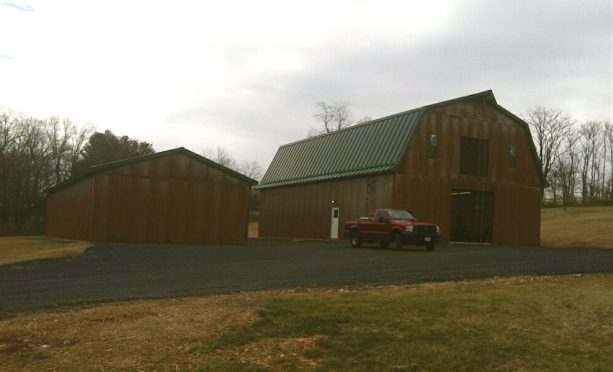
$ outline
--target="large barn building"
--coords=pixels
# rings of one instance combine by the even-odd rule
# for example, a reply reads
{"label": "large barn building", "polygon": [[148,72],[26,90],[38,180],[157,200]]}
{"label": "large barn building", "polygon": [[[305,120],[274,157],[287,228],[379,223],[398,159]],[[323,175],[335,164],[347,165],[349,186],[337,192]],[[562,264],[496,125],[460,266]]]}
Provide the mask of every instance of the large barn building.
{"label": "large barn building", "polygon": [[414,212],[422,219],[437,223],[442,229],[441,242],[472,242],[517,245],[538,245],[540,240],[540,202],[544,183],[539,163],[527,123],[497,104],[492,90],[426,106],[285,145],[280,147],[260,184],[260,220],[259,233],[261,237],[306,238],[341,238],[343,221],[371,214],[374,209],[382,207],[403,208]]}
{"label": "large barn building", "polygon": [[202,244],[246,244],[248,231],[248,200],[251,187],[256,181],[183,148],[176,149],[128,159],[92,167],[85,174],[49,190],[46,231],[48,236],[103,242]]}

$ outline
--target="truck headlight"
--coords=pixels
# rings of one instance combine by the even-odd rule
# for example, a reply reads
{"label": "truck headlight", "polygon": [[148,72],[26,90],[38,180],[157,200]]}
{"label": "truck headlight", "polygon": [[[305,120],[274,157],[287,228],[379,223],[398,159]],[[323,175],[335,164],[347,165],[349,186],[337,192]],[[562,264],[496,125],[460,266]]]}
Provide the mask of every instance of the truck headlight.
{"label": "truck headlight", "polygon": [[436,233],[439,234],[440,234],[440,227],[438,226],[436,226]]}
{"label": "truck headlight", "polygon": [[411,226],[406,226],[405,229],[406,232],[413,232],[414,228],[414,226],[410,225]]}

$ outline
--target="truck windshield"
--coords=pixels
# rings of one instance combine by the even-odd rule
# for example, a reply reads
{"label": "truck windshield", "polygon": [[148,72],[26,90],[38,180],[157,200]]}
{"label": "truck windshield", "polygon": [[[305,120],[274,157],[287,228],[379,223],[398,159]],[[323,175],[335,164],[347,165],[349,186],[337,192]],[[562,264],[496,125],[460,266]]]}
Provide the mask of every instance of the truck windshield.
{"label": "truck windshield", "polygon": [[396,220],[416,220],[416,219],[412,214],[405,210],[390,210],[389,213],[391,219]]}

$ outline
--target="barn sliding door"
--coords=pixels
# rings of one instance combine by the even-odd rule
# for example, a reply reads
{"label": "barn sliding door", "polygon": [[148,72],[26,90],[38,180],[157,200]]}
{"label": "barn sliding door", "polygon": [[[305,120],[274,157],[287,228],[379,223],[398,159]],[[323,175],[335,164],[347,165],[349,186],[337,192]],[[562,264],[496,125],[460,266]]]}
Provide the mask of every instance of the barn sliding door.
{"label": "barn sliding door", "polygon": [[451,193],[451,241],[456,242],[492,243],[493,211],[493,193],[473,190],[453,190]]}

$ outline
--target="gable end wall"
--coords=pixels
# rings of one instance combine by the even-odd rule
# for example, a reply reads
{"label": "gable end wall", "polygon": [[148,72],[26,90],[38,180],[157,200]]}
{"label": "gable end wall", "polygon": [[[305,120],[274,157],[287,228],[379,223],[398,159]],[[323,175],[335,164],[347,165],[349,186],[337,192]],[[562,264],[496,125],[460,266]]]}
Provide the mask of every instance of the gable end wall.
{"label": "gable end wall", "polygon": [[[536,165],[530,147],[530,140],[522,124],[486,103],[477,101],[466,101],[435,108],[426,113],[414,136],[403,161],[394,176],[394,206],[414,210],[421,218],[438,223],[442,228],[442,243],[449,242],[451,225],[451,192],[454,189],[494,192],[493,223],[493,244],[538,245],[540,240],[540,201],[542,189]],[[489,140],[489,177],[468,176],[459,174],[460,164],[460,139],[463,135]],[[436,159],[428,159],[430,134],[436,134],[438,138],[438,153]],[[517,164],[514,169],[510,166],[509,153],[511,143],[517,145]]]}
{"label": "gable end wall", "polygon": [[90,176],[76,183],[56,191],[49,196],[47,235],[101,242],[201,244],[245,244],[247,240],[249,183],[182,154],[172,155],[117,167]]}

